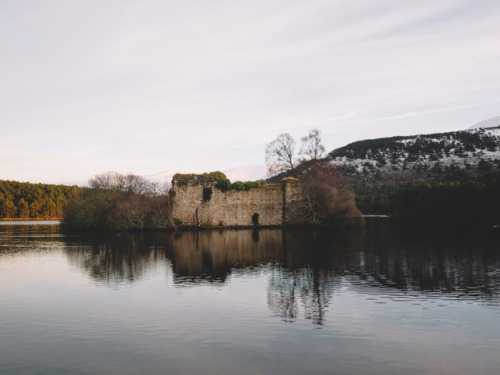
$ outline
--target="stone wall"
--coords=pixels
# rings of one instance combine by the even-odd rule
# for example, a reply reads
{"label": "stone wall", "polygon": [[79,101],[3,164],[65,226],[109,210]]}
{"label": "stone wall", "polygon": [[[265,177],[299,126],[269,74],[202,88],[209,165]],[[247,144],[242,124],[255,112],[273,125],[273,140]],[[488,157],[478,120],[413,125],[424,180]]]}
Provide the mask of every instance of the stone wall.
{"label": "stone wall", "polygon": [[181,221],[184,226],[205,227],[223,226],[227,227],[250,226],[280,226],[297,222],[298,216],[294,210],[294,203],[300,199],[300,183],[295,179],[284,179],[281,184],[268,184],[246,191],[239,191],[231,190],[224,192],[214,186],[218,180],[214,177],[207,175],[189,175],[177,174],[173,177],[171,194],[173,198],[172,217]]}

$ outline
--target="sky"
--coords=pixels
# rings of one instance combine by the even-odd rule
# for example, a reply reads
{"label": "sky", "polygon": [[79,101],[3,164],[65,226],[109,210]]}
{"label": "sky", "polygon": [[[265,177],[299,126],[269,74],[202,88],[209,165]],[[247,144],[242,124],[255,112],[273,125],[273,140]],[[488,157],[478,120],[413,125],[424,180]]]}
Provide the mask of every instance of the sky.
{"label": "sky", "polygon": [[461,130],[483,120],[500,115],[500,1],[494,0],[251,0],[140,0],[0,0],[0,179],[50,183],[74,183],[107,171],[146,175],[168,170],[203,172],[264,163],[265,145],[286,131],[298,141],[311,129],[318,128],[328,151],[362,139]]}

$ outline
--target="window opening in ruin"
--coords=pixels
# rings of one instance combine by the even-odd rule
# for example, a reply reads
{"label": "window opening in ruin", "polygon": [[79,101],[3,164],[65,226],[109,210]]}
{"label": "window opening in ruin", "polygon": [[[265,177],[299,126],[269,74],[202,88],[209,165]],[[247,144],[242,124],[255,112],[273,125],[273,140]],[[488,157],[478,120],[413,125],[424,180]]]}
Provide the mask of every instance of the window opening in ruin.
{"label": "window opening in ruin", "polygon": [[208,200],[209,202],[212,196],[212,188],[203,188],[203,201],[207,202]]}
{"label": "window opening in ruin", "polygon": [[252,216],[252,221],[254,226],[259,225],[259,216],[261,216],[257,213],[254,213]]}

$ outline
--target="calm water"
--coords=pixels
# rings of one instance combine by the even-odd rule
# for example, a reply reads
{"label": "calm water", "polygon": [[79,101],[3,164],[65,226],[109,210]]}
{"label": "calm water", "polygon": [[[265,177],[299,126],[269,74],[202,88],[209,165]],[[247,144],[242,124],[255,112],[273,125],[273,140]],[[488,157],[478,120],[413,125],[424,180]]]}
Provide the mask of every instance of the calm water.
{"label": "calm water", "polygon": [[385,374],[499,374],[500,363],[500,231],[465,234],[449,232],[431,233],[415,230],[404,230],[384,221],[374,221],[363,231],[346,231],[340,234],[326,231],[284,231],[279,230],[208,232],[77,235],[61,234],[58,224],[0,223],[0,374]]}

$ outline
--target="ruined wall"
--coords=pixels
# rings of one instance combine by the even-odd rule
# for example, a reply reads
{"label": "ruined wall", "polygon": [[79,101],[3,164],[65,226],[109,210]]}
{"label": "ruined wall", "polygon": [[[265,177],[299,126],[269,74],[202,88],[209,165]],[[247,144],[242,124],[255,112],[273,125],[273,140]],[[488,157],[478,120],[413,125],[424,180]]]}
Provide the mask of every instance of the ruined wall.
{"label": "ruined wall", "polygon": [[207,227],[216,226],[280,226],[295,218],[293,210],[293,202],[300,198],[300,185],[296,180],[290,179],[284,180],[282,184],[272,184],[266,185],[246,191],[238,191],[232,190],[224,192],[215,187],[217,181],[215,177],[204,175],[186,175],[176,174],[172,181],[173,210],[172,215],[174,219],[182,220],[182,225]]}

